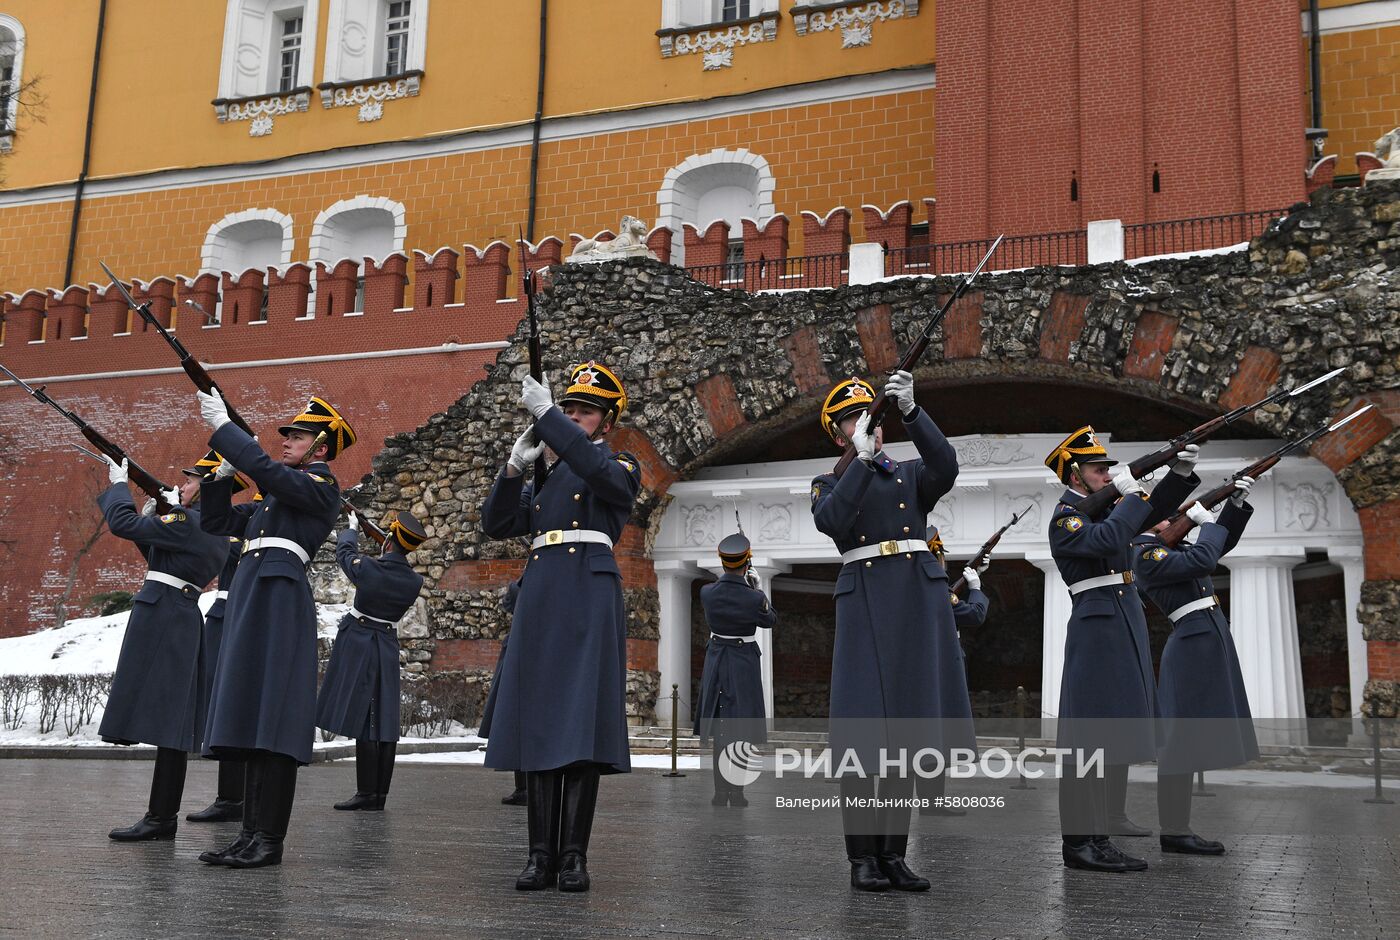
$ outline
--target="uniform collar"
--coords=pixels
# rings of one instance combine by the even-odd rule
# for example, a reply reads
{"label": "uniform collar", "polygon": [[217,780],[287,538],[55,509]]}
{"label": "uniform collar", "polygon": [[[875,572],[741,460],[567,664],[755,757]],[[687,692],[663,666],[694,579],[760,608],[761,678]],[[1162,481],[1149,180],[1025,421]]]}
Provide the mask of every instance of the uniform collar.
{"label": "uniform collar", "polygon": [[387,563],[393,563],[408,566],[406,556],[396,553],[386,553],[375,556],[379,561]]}
{"label": "uniform collar", "polygon": [[875,468],[887,474],[893,474],[899,467],[899,462],[895,460],[882,450],[875,455],[872,464]]}
{"label": "uniform collar", "polygon": [[1076,491],[1067,487],[1060,498],[1061,502],[1073,507],[1077,507],[1080,501],[1086,497]]}
{"label": "uniform collar", "polygon": [[330,475],[330,469],[328,464],[323,461],[317,461],[300,468],[303,472]]}
{"label": "uniform collar", "polygon": [[724,571],[720,575],[718,580],[739,583],[746,583],[746,582],[743,576],[734,572],[728,571]]}

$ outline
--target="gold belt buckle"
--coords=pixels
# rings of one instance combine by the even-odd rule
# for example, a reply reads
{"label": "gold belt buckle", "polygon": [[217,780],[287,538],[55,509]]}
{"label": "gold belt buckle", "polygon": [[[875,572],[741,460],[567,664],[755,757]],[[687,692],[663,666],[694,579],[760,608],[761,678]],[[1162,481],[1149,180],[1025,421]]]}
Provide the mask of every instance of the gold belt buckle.
{"label": "gold belt buckle", "polygon": [[1132,571],[1124,571],[1122,573],[1125,584],[1132,584],[1134,580],[1134,576]]}
{"label": "gold belt buckle", "polygon": [[880,552],[881,556],[888,556],[898,553],[898,545],[897,540],[885,540],[880,543]]}
{"label": "gold belt buckle", "polygon": [[545,533],[545,545],[550,546],[562,544],[563,538],[563,530],[551,530]]}

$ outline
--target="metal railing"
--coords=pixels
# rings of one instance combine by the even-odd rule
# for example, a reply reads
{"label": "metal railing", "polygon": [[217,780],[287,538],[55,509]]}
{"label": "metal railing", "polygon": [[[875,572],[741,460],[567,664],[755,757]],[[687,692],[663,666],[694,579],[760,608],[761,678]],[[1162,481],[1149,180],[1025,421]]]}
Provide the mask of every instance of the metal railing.
{"label": "metal railing", "polygon": [[[885,250],[885,276],[929,274],[938,275],[964,273],[973,269],[990,247],[994,239],[989,238],[949,243],[917,245]],[[1087,263],[1087,234],[1081,230],[1006,237],[991,264],[991,268],[1000,270],[1048,265],[1082,265]]]}
{"label": "metal railing", "polygon": [[1285,215],[1287,209],[1263,210],[1194,218],[1124,225],[1124,253],[1126,258],[1131,259],[1227,247],[1249,241],[1263,233],[1273,221]]}
{"label": "metal railing", "polygon": [[713,287],[743,289],[749,291],[843,286],[848,282],[847,257],[844,253],[827,255],[803,256],[769,260],[761,257],[753,261],[735,262],[687,267],[686,272],[690,278]]}

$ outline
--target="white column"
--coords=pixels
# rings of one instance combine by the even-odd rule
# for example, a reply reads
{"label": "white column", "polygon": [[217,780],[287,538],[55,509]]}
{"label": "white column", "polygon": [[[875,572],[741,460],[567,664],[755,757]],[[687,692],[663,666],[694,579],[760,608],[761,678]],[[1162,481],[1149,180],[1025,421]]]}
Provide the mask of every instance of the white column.
{"label": "white column", "polygon": [[1230,572],[1230,622],[1254,722],[1261,744],[1306,744],[1307,739],[1296,609],[1291,570],[1306,559],[1303,551],[1270,550],[1267,554],[1253,555],[1237,550],[1223,559]]}
{"label": "white column", "polygon": [[1352,734],[1361,738],[1366,734],[1360,711],[1368,674],[1367,650],[1358,613],[1362,583],[1364,579],[1364,558],[1361,546],[1328,549],[1329,560],[1341,567],[1344,579],[1344,599],[1347,629],[1347,645],[1349,672],[1350,710],[1352,717]]}
{"label": "white column", "polygon": [[1049,738],[1055,738],[1068,625],[1072,606],[1070,596],[1053,559],[1046,553],[1028,551],[1026,559],[1040,569],[1043,575],[1043,634],[1041,700],[1042,720],[1042,736]]}
{"label": "white column", "polygon": [[676,720],[679,727],[689,730],[691,719],[691,599],[690,582],[702,574],[694,563],[685,561],[658,561],[653,564],[656,571],[659,607],[659,629],[658,662],[660,678],[656,708],[658,722],[668,727],[672,719],[671,698],[672,684],[678,685],[680,694]]}
{"label": "white column", "polygon": [[[773,629],[758,629],[756,633],[761,656],[760,660],[765,712],[768,730],[773,731],[775,714],[774,703],[774,690]],[[771,605],[772,593],[772,580],[777,574],[790,572],[790,566],[778,564],[770,559],[754,557],[751,563],[752,569],[758,577],[760,590],[769,597]]]}

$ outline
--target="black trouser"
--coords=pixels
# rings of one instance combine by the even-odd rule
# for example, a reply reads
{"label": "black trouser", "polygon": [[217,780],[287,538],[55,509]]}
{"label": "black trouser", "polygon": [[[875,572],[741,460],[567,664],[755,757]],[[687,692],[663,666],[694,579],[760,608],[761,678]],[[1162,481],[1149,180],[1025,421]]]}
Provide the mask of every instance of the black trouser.
{"label": "black trouser", "polygon": [[178,816],[187,770],[187,752],[178,749],[157,747],[148,806],[150,816],[163,820],[171,820]]}
{"label": "black trouser", "polygon": [[1126,816],[1126,803],[1129,766],[1125,764],[1107,764],[1105,770],[1105,813],[1110,820],[1120,819]]}
{"label": "black trouser", "polygon": [[1160,828],[1163,835],[1186,835],[1191,832],[1190,825],[1192,793],[1192,773],[1179,774],[1158,774],[1157,798]]}
{"label": "black trouser", "polygon": [[1095,837],[1104,836],[1108,833],[1107,792],[1106,780],[1096,775],[1081,777],[1075,776],[1073,767],[1067,765],[1059,782],[1059,802],[1062,837],[1065,842],[1074,846],[1082,845]]}

